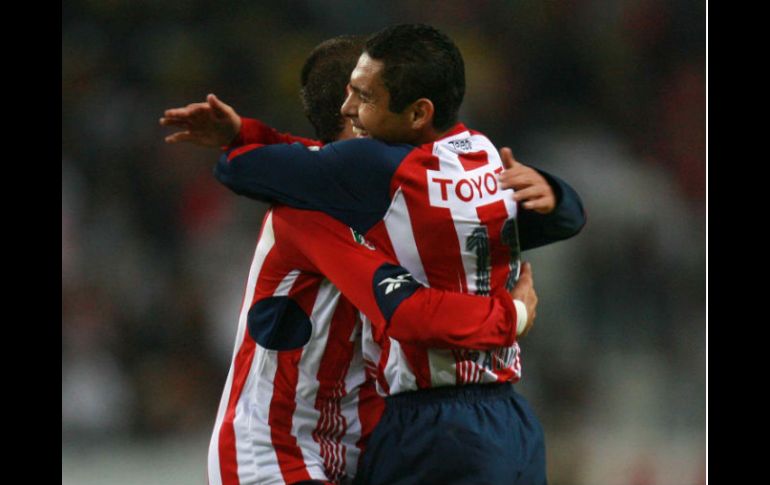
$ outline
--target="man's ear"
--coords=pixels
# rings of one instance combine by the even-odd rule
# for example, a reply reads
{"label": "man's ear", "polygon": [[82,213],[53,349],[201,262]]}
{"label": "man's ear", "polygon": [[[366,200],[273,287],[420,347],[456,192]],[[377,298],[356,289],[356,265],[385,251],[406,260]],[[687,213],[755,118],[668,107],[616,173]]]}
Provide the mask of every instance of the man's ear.
{"label": "man's ear", "polygon": [[426,98],[421,98],[412,103],[410,110],[410,118],[409,120],[413,129],[420,130],[432,125],[435,111],[432,101]]}

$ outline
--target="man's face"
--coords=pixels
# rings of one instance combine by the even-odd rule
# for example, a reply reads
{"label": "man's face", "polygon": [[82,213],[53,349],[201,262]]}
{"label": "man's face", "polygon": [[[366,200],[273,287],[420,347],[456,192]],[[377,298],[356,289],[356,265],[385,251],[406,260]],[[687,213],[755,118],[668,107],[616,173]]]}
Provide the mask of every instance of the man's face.
{"label": "man's face", "polygon": [[370,137],[389,142],[411,143],[416,137],[416,133],[412,130],[409,118],[409,109],[405,109],[403,113],[395,113],[389,110],[390,95],[382,80],[381,74],[384,66],[382,61],[374,60],[365,53],[360,56],[356,66],[351,75],[350,83],[347,89],[347,97],[341,109],[342,115],[352,123],[354,133],[359,137]]}
{"label": "man's face", "polygon": [[343,118],[343,122],[342,129],[339,135],[335,141],[339,141],[351,139],[358,137],[354,130],[353,125],[351,120],[347,118]]}

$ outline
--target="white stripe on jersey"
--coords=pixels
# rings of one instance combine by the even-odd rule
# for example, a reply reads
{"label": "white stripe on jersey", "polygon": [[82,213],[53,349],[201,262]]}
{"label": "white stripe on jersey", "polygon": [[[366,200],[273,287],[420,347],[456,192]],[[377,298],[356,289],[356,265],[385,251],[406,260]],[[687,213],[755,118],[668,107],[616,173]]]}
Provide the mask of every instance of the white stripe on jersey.
{"label": "white stripe on jersey", "polygon": [[[262,485],[284,485],[277,455],[272,443],[271,429],[268,424],[273,395],[275,377],[278,366],[278,351],[265,349],[256,343],[255,356],[236,414],[235,421],[237,451],[240,483],[258,483]],[[294,269],[286,275],[273,292],[273,296],[288,296],[300,272]],[[237,423],[239,415],[239,411],[243,412],[246,431],[239,436]],[[253,482],[244,482],[244,478],[253,479]]]}
{"label": "white stripe on jersey", "polygon": [[293,270],[286,275],[279,284],[273,294],[273,296],[277,297],[282,296],[288,296],[291,289],[300,273],[300,270]]}
{"label": "white stripe on jersey", "polygon": [[398,341],[388,337],[390,341],[390,350],[387,363],[385,370],[385,377],[390,388],[390,393],[394,394],[408,390],[412,390],[417,389],[416,376],[409,367],[407,358],[402,349]]}
{"label": "white stripe on jersey", "polygon": [[[446,207],[450,209],[460,247],[462,262],[465,272],[468,293],[476,295],[478,288],[477,282],[478,266],[477,253],[467,247],[466,243],[474,230],[482,226],[477,211],[478,207],[490,204],[501,200],[505,202],[509,218],[516,216],[516,205],[512,198],[513,191],[500,191],[494,169],[502,169],[502,163],[497,150],[486,137],[479,135],[470,135],[467,131],[436,142],[433,147],[433,153],[439,160],[439,171],[427,171],[431,205]],[[467,139],[475,152],[484,151],[487,155],[488,163],[476,169],[466,171],[459,159],[460,151],[448,141]],[[451,189],[446,191],[447,199],[443,200],[437,192],[439,186],[429,181],[436,178],[453,180],[452,186],[459,188],[459,183],[464,180],[478,181],[477,187],[473,182],[464,186],[470,189],[470,195],[474,196],[470,202],[460,201],[457,196],[453,196]],[[490,187],[490,180],[495,184]],[[494,188],[491,192],[487,187]],[[489,178],[489,173],[494,174]]]}
{"label": "white stripe on jersey", "polygon": [[[360,384],[347,391],[347,395],[343,397],[340,405],[342,414],[348,425],[347,431],[342,435],[342,441],[345,446],[345,468],[344,472],[350,477],[355,476],[357,470],[358,462],[361,450],[358,448],[357,443],[361,436],[362,429],[358,414]],[[359,364],[351,363],[351,369],[355,368],[363,370],[363,364],[360,360],[360,345],[355,346],[359,357]]]}
{"label": "white stripe on jersey", "polygon": [[[301,450],[306,463],[323,464],[324,462],[319,444],[311,437],[318,424],[321,414],[314,406],[316,401],[318,388],[317,374],[319,366],[325,351],[329,333],[329,327],[340,297],[340,293],[327,279],[320,284],[311,314],[312,330],[311,340],[313,344],[305,347],[299,362],[299,369],[295,400],[297,404],[292,423],[292,434],[297,437],[297,443]],[[307,467],[311,477],[315,479],[326,480],[323,468],[313,467]]]}
{"label": "white stripe on jersey", "polygon": [[360,316],[360,312],[355,310],[357,321],[349,340],[354,343],[350,365],[345,380],[345,394],[340,403],[340,412],[348,426],[346,431],[342,436],[345,454],[344,460],[345,466],[344,473],[351,477],[355,476],[361,451],[357,444],[361,436],[362,431],[359,416],[359,394],[361,386],[365,383],[366,379],[361,343],[363,322]]}
{"label": "white stripe on jersey", "polygon": [[241,399],[238,404],[233,425],[236,433],[236,444],[238,463],[238,472],[240,484],[283,485],[278,459],[272,444],[271,429],[267,426],[274,388],[273,384],[277,369],[277,351],[265,349],[256,344],[254,360]]}
{"label": "white stripe on jersey", "polygon": [[221,400],[209,448],[208,461],[208,472],[210,485],[222,485],[219,462],[219,434],[227,409],[231,392],[235,366],[235,359],[246,335],[247,316],[254,294],[258,275],[267,255],[275,244],[275,240],[272,223],[272,211],[266,216],[262,233],[257,245],[248,278],[236,335],[232,361]]}
{"label": "white stripe on jersey", "polygon": [[455,371],[456,361],[452,351],[446,351],[433,353],[429,354],[429,363],[431,375],[431,382],[432,386],[451,385],[457,384],[456,377],[456,369]]}
{"label": "white stripe on jersey", "polygon": [[[374,376],[379,375],[378,366],[382,356],[382,348],[374,338],[373,328],[370,320],[362,313],[358,313],[362,321],[362,334],[361,343],[364,368],[369,374]],[[381,386],[378,379],[376,382],[376,389],[379,395],[384,396],[389,395]]]}
{"label": "white stripe on jersey", "polygon": [[413,232],[409,213],[403,193],[399,187],[393,197],[393,201],[383,219],[390,239],[397,258],[401,265],[409,269],[414,279],[424,285],[429,286],[427,277],[420,258]]}

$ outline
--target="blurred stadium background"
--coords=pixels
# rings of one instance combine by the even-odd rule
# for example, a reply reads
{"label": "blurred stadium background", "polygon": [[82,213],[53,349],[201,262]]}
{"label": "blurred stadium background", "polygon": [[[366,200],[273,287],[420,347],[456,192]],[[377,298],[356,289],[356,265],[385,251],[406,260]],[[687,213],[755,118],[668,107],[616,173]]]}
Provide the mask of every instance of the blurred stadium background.
{"label": "blurred stadium background", "polygon": [[500,145],[511,146],[518,159],[561,175],[582,194],[590,221],[580,236],[568,242],[530,252],[540,303],[536,328],[523,344],[524,378],[519,388],[532,402],[546,428],[551,485],[692,485],[706,482],[706,4],[699,0],[437,1],[268,0],[227,1],[74,0],[63,4],[62,40],[62,484],[205,484],[206,445],[229,364],[239,306],[264,206],[229,193],[210,175],[217,151],[165,145],[158,119],[164,109],[200,100],[211,91],[240,111],[301,135],[313,135],[298,102],[298,72],[307,53],[320,41],[341,33],[370,33],[395,22],[424,21],[445,30],[460,46],[467,64],[468,91],[461,118]]}

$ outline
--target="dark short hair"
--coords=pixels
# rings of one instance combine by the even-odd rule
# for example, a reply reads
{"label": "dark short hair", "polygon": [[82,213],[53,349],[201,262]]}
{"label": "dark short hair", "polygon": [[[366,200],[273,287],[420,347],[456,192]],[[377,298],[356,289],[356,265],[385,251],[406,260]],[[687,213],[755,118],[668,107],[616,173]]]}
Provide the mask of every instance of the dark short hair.
{"label": "dark short hair", "polygon": [[400,113],[411,103],[420,98],[428,98],[433,102],[435,110],[433,125],[440,130],[448,129],[457,122],[458,112],[465,93],[465,78],[464,63],[459,50],[449,37],[433,27],[422,24],[401,24],[384,29],[372,35],[367,41],[364,50],[371,58],[382,61],[384,65],[382,77],[385,85],[390,94],[389,110]]}
{"label": "dark short hair", "polygon": [[363,49],[363,37],[343,35],[325,41],[315,47],[306,60],[301,71],[301,89],[300,93],[305,114],[315,129],[317,137],[324,143],[336,141],[343,127],[343,118],[340,109],[345,99],[345,91],[352,72]]}

